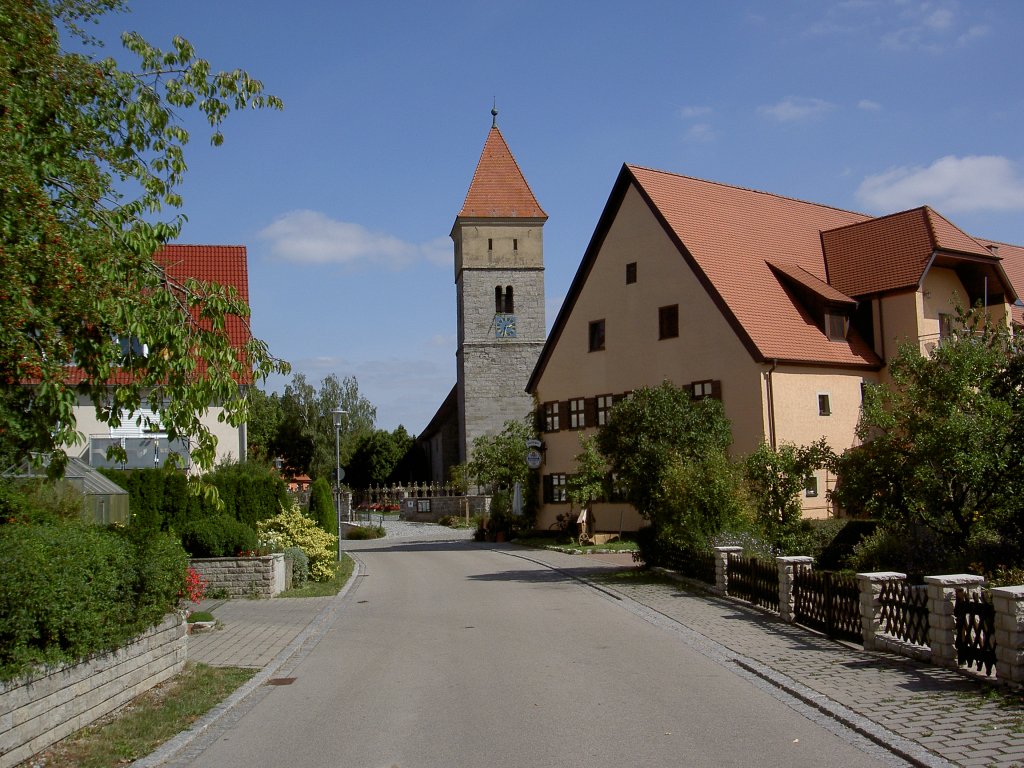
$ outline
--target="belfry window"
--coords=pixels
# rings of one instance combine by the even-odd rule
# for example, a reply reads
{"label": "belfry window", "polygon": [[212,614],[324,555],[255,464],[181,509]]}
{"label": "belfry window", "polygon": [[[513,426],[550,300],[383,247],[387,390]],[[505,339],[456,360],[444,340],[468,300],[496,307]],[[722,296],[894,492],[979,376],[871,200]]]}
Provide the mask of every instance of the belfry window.
{"label": "belfry window", "polygon": [[500,286],[495,286],[495,314],[510,314],[514,313],[514,298],[512,286],[506,286],[504,289]]}

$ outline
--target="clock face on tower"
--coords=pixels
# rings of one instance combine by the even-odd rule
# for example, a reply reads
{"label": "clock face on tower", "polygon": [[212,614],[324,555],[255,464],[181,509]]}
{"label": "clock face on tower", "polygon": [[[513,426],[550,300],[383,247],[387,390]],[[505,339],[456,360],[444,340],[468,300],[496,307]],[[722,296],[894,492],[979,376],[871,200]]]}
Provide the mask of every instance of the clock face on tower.
{"label": "clock face on tower", "polygon": [[495,338],[516,338],[516,317],[512,314],[499,314],[495,316]]}

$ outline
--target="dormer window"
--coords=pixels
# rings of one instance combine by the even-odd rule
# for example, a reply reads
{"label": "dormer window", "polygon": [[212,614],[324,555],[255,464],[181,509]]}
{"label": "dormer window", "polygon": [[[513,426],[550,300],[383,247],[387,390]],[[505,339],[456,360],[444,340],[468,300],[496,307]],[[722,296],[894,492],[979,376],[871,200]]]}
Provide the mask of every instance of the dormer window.
{"label": "dormer window", "polygon": [[846,339],[848,327],[848,318],[845,314],[830,313],[826,313],[825,318],[826,331],[829,339],[833,341],[843,341]]}

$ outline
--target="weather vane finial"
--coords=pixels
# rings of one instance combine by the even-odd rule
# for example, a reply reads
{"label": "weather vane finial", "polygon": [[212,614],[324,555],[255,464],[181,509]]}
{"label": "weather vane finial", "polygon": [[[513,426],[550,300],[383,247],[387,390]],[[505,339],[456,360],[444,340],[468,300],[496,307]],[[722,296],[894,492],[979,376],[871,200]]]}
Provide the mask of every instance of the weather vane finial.
{"label": "weather vane finial", "polygon": [[491,111],[492,117],[492,128],[496,128],[496,119],[498,114],[498,110],[496,108],[496,97],[493,102]]}

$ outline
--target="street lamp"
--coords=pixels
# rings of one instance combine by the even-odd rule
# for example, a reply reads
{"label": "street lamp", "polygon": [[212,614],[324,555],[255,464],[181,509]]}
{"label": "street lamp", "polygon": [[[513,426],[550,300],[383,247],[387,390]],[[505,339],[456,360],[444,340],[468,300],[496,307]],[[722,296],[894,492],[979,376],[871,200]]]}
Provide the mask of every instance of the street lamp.
{"label": "street lamp", "polygon": [[338,535],[338,556],[340,560],[341,544],[341,504],[340,506],[341,492],[340,485],[343,477],[340,464],[340,428],[343,415],[347,415],[348,411],[338,408],[332,410],[336,441],[336,456],[335,499],[336,515]]}

